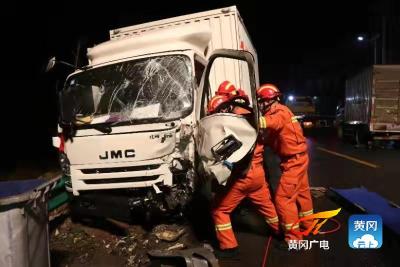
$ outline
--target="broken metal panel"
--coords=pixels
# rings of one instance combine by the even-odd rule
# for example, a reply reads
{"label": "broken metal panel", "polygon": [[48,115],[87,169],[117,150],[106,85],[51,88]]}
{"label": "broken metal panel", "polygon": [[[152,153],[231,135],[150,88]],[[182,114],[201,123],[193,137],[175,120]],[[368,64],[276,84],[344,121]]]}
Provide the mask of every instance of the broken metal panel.
{"label": "broken metal panel", "polygon": [[[197,147],[201,160],[202,165],[201,168],[207,175],[216,179],[221,184],[226,184],[227,181],[231,174],[231,170],[224,165],[223,162],[225,160],[231,163],[236,163],[242,159],[253,149],[257,136],[257,132],[243,116],[232,114],[222,113],[209,116],[204,118],[200,121],[198,134]],[[213,152],[213,148],[223,140],[230,137],[231,136],[240,141],[241,145],[224,160],[220,160]]]}
{"label": "broken metal panel", "polygon": [[212,249],[204,245],[203,247],[197,247],[189,249],[181,250],[152,250],[148,252],[151,259],[155,259],[163,263],[168,263],[168,265],[172,263],[179,264],[179,267],[182,263],[182,259],[184,260],[185,266],[190,267],[219,267],[219,263],[214,254]]}
{"label": "broken metal panel", "polygon": [[215,160],[215,157],[210,149],[213,147],[223,139],[231,135],[235,136],[239,140],[244,144],[227,159],[230,162],[234,163],[244,158],[252,148],[255,143],[257,136],[256,130],[249,123],[245,117],[239,115],[222,113],[204,117],[200,122],[198,146],[199,155],[210,160]]}

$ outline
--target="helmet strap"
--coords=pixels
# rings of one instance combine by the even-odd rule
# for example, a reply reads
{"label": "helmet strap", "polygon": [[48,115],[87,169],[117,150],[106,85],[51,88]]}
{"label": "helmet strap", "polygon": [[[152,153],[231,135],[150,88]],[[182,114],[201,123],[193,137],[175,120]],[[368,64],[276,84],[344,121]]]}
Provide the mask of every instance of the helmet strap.
{"label": "helmet strap", "polygon": [[275,104],[278,100],[277,98],[273,98],[275,99],[271,99],[273,100],[268,103],[269,104],[265,103],[268,101],[264,101],[263,104],[264,108],[263,113],[264,113],[270,110],[273,104]]}

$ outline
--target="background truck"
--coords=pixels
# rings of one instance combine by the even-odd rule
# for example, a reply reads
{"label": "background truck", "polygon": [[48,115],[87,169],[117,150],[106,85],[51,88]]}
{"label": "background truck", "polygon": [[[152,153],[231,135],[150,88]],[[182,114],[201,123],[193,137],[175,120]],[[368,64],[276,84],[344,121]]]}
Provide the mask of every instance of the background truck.
{"label": "background truck", "polygon": [[300,96],[290,95],[285,98],[285,105],[287,105],[294,114],[299,122],[300,122],[303,129],[306,133],[309,130],[323,128],[328,128],[333,126],[334,116],[325,115],[320,113],[320,109],[317,104],[319,100],[319,98],[315,96],[314,97],[310,96]]}
{"label": "background truck", "polygon": [[359,144],[365,143],[370,140],[400,140],[400,65],[374,65],[355,75],[346,81],[346,87],[344,111],[343,119],[338,126],[338,135],[344,139],[350,139]]}
{"label": "background truck", "polygon": [[59,135],[53,138],[53,145],[59,149],[61,168],[70,179],[67,189],[74,195],[75,210],[90,215],[99,215],[121,218],[121,213],[129,217],[132,210],[174,212],[188,203],[199,181],[198,168],[199,156],[195,145],[199,138],[198,129],[206,115],[207,102],[214,94],[219,84],[225,80],[233,82],[237,87],[245,90],[255,111],[253,127],[257,128],[256,123],[258,114],[254,88],[259,85],[257,55],[236,7],[225,8],[183,16],[117,29],[110,30],[110,40],[88,49],[88,65],[81,67],[67,77],[64,87],[59,93],[60,109]]}
{"label": "background truck", "polygon": [[307,129],[311,128],[315,126],[313,122],[312,117],[316,115],[316,109],[315,104],[312,98],[313,97],[303,96],[298,96],[290,95],[286,97],[285,104],[287,106],[288,106],[295,116],[300,123],[303,128],[303,129]]}

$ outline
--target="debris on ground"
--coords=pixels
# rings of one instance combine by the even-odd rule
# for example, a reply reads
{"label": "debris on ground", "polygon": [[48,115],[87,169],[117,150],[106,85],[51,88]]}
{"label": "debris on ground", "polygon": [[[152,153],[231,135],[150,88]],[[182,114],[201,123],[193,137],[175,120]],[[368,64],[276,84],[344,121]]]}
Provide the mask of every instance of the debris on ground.
{"label": "debris on ground", "polygon": [[[100,223],[100,219],[96,219],[92,222],[73,222],[70,218],[66,218],[61,224],[54,227],[51,234],[50,243],[52,258],[52,266],[61,266],[77,267],[84,266],[104,266],[105,262],[113,262],[112,266],[129,266],[134,267],[147,266],[151,263],[147,254],[149,250],[155,249],[172,251],[184,249],[190,247],[197,246],[198,242],[188,225],[164,224],[159,225],[150,230],[146,230],[142,225],[131,225],[113,221],[110,227],[109,220],[105,220],[104,225]],[[118,230],[124,228],[122,232]]]}
{"label": "debris on ground", "polygon": [[163,224],[158,226],[153,229],[153,233],[155,234],[157,238],[161,240],[170,242],[174,242],[180,238],[185,232],[185,229],[183,228],[179,228],[179,226],[173,225],[165,225]]}
{"label": "debris on ground", "polygon": [[50,222],[62,216],[65,216],[69,214],[70,212],[68,203],[66,203],[64,204],[50,212],[49,215],[49,220]]}
{"label": "debris on ground", "polygon": [[178,243],[174,245],[167,248],[167,250],[172,250],[181,249],[185,248],[185,245],[181,243]]}
{"label": "debris on ground", "polygon": [[121,244],[126,244],[126,241],[122,239],[118,241],[115,245],[115,247],[117,247]]}
{"label": "debris on ground", "polygon": [[127,264],[130,265],[130,266],[135,264],[135,260],[136,256],[134,254],[132,257],[131,255],[128,259]]}

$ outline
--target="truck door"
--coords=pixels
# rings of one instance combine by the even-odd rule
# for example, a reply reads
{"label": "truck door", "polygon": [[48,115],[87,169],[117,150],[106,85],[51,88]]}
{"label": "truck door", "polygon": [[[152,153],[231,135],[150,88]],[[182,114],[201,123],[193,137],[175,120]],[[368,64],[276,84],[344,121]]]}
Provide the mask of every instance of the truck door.
{"label": "truck door", "polygon": [[[210,57],[202,78],[199,89],[199,97],[196,104],[196,118],[198,125],[196,140],[197,151],[205,172],[211,176],[214,176],[221,184],[225,184],[231,173],[229,166],[240,161],[253,150],[257,138],[258,130],[258,118],[259,116],[256,98],[256,82],[253,57],[250,52],[224,49],[214,51]],[[219,84],[225,80],[236,81],[235,87],[240,88],[246,92],[250,99],[250,107],[253,112],[249,117],[228,113],[219,113],[211,115],[207,115],[207,105],[210,99],[214,96]],[[234,71],[227,72],[229,69]]]}

